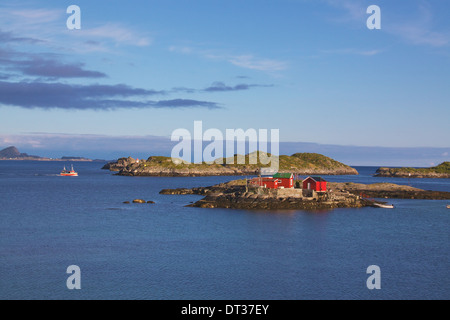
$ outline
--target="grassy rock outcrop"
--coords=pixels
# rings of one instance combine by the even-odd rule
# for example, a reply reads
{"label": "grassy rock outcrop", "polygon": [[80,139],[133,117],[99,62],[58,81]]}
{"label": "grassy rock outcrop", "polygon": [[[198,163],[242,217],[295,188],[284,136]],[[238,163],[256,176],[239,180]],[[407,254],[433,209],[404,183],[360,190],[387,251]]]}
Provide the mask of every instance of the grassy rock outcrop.
{"label": "grassy rock outcrop", "polygon": [[389,177],[412,178],[450,178],[450,162],[443,162],[437,166],[428,168],[411,168],[407,167],[399,168],[394,168],[382,167],[377,170],[375,176],[378,177]]}
{"label": "grassy rock outcrop", "polygon": [[[252,153],[244,156],[235,155],[234,158],[225,158],[217,159],[212,163],[188,163],[181,161],[172,161],[171,157],[154,156],[150,157],[145,161],[137,161],[131,157],[118,159],[116,162],[109,163],[102,168],[107,170],[116,171],[118,175],[129,176],[228,176],[251,175],[258,175],[261,168],[265,168],[271,166],[260,163],[257,153]],[[286,172],[303,175],[354,175],[358,174],[357,170],[335,160],[320,154],[310,153],[297,153],[290,156],[282,155],[278,157],[278,173]]]}

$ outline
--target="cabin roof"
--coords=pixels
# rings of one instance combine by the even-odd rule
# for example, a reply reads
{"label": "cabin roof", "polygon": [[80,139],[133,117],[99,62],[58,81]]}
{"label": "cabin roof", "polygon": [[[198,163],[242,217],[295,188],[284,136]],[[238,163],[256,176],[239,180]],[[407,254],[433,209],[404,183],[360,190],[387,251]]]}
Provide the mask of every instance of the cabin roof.
{"label": "cabin roof", "polygon": [[308,179],[311,179],[317,182],[327,182],[326,180],[321,177],[307,177],[307,178],[302,181],[304,181]]}
{"label": "cabin roof", "polygon": [[277,174],[273,175],[273,178],[282,178],[289,179],[293,177],[293,174],[291,173],[275,173]]}

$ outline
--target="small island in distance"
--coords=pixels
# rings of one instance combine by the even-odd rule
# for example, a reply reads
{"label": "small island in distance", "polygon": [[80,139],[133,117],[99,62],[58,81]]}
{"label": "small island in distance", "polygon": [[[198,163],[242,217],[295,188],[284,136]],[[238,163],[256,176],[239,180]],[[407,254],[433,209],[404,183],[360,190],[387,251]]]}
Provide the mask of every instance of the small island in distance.
{"label": "small island in distance", "polygon": [[411,178],[450,178],[450,162],[447,161],[442,163],[437,166],[428,168],[412,168],[408,167],[396,168],[392,168],[382,167],[377,170],[375,176],[378,177],[388,177]]}
{"label": "small island in distance", "polygon": [[99,161],[104,162],[105,160],[96,159],[94,160],[82,157],[68,156],[64,156],[60,158],[54,158],[42,157],[34,155],[29,155],[26,153],[21,153],[16,147],[12,146],[4,149],[0,151],[0,160],[23,160],[46,161],[84,161],[88,162]]}

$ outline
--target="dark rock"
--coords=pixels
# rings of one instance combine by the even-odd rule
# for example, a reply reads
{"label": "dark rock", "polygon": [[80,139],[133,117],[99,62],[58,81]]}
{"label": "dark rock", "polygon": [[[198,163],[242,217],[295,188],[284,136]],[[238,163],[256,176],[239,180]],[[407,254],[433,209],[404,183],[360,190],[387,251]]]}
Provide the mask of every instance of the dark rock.
{"label": "dark rock", "polygon": [[160,194],[164,194],[175,195],[175,194],[180,195],[194,194],[194,190],[192,189],[182,188],[179,188],[175,189],[164,189],[159,192]]}

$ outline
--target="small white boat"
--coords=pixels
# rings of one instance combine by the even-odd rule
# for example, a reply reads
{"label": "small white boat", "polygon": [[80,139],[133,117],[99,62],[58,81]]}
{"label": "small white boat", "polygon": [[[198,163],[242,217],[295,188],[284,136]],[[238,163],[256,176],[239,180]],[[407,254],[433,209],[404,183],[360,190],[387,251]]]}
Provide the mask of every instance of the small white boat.
{"label": "small white boat", "polygon": [[449,209],[450,209],[450,205],[447,205],[446,208]]}
{"label": "small white boat", "polygon": [[385,208],[390,209],[394,208],[394,205],[384,204],[374,202],[373,205],[380,208]]}

